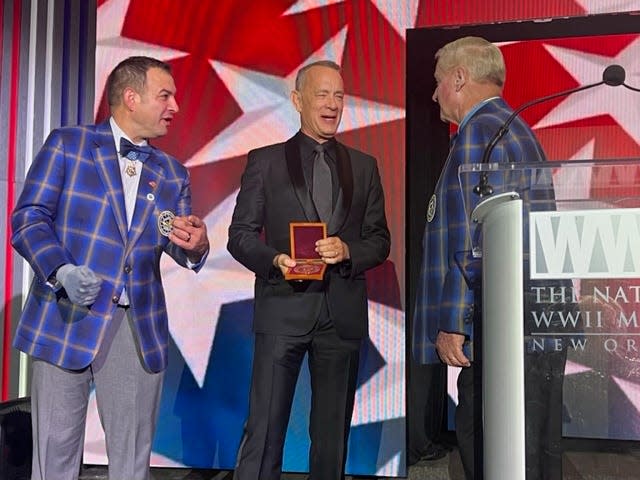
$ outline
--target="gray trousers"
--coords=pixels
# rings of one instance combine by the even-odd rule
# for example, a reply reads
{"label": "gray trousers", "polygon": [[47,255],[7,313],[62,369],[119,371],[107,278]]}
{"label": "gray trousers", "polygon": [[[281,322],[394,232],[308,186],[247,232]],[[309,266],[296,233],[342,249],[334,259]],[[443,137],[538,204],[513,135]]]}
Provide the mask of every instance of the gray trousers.
{"label": "gray trousers", "polygon": [[143,368],[131,325],[125,310],[118,308],[98,354],[90,366],[82,370],[67,370],[40,360],[34,360],[32,367],[32,381],[31,390],[33,441],[32,480],[78,480],[83,448],[87,408],[91,386],[95,387],[98,412],[105,434],[110,480],[148,480],[151,448],[156,425],[163,377],[163,373],[150,373]]}

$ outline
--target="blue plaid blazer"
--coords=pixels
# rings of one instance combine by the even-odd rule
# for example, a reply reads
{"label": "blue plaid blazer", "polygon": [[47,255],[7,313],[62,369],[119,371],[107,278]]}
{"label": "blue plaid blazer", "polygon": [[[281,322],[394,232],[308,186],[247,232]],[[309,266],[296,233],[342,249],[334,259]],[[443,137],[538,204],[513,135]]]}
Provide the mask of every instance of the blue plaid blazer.
{"label": "blue plaid blazer", "polygon": [[[188,170],[172,157],[155,148],[141,169],[134,216],[128,230],[119,162],[109,121],[99,125],[60,128],[53,131],[35,158],[12,216],[12,245],[30,263],[35,275],[14,337],[14,346],[29,355],[68,369],[80,369],[90,364],[96,354],[124,287],[130,300],[134,328],[146,367],[153,372],[162,371],[167,365],[168,322],[159,264],[162,253],[166,252],[182,266],[187,266],[186,252],[170,242],[158,231],[157,218],[162,211],[169,210],[178,215],[189,215],[192,208]],[[56,293],[46,282],[55,269],[66,263],[87,266],[103,279],[102,287],[94,304],[88,308],[71,303],[62,290]]]}
{"label": "blue plaid blazer", "polygon": [[[471,246],[471,233],[465,208],[466,203],[469,214],[480,199],[470,191],[462,193],[458,176],[459,167],[464,164],[480,163],[487,144],[513,111],[500,97],[487,102],[474,113],[461,128],[454,139],[446,162],[441,173],[430,203],[433,216],[429,215],[423,238],[423,258],[416,296],[412,343],[414,358],[421,363],[436,363],[440,361],[435,348],[435,341],[439,331],[464,334],[468,339],[463,349],[469,358],[473,358],[473,323],[475,306],[473,289],[468,284],[469,279],[479,283],[481,273],[476,266],[465,263],[470,256]],[[522,120],[517,117],[491,154],[490,162],[526,162],[544,161],[546,157],[533,132]],[[465,266],[466,281],[460,266]]]}

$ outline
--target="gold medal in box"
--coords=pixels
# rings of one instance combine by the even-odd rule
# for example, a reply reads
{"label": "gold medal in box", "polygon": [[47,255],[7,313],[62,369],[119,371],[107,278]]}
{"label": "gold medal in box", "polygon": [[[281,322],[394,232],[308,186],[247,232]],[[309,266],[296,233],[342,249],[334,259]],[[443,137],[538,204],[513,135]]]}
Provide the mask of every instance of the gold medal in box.
{"label": "gold medal in box", "polygon": [[285,274],[285,280],[322,280],[325,271],[327,266],[322,260],[319,253],[315,251],[315,245],[318,240],[326,238],[326,223],[318,222],[292,222],[290,225],[290,248],[291,256],[297,263],[295,267],[289,268]]}

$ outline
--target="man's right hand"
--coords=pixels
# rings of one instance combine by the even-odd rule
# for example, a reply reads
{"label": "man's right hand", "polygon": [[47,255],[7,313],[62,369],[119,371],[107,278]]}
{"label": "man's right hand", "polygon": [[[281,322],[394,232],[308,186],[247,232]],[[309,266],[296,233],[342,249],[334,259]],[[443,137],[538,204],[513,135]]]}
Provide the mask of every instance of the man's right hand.
{"label": "man's right hand", "polygon": [[289,268],[296,266],[296,261],[286,254],[282,253],[275,256],[273,260],[273,265],[281,270],[282,274],[285,275]]}
{"label": "man's right hand", "polygon": [[94,302],[98,295],[102,281],[88,266],[77,266],[69,264],[65,264],[58,269],[56,276],[64,288],[69,299],[74,303],[78,305],[86,306],[90,305]]}
{"label": "man's right hand", "polygon": [[466,337],[462,334],[439,331],[436,341],[436,349],[441,359],[445,364],[456,367],[467,367],[471,365],[470,360],[463,354],[463,345]]}

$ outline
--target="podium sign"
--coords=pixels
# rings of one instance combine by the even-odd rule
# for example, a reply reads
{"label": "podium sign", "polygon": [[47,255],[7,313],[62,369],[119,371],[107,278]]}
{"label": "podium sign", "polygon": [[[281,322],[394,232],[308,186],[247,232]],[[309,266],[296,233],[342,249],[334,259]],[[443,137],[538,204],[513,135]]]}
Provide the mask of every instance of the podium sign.
{"label": "podium sign", "polygon": [[[578,454],[567,448],[566,437],[589,438],[593,451],[616,448],[615,440],[640,440],[640,242],[640,161],[632,160],[463,165],[458,173],[468,222],[468,253],[460,266],[468,278],[482,279],[482,340],[481,351],[483,380],[484,478],[558,478],[563,457]],[[482,198],[474,194],[474,187],[483,182],[491,187],[492,194]]]}

